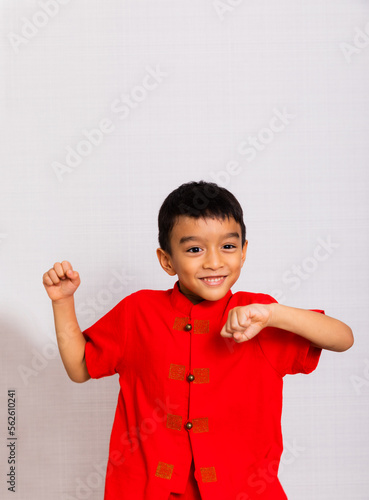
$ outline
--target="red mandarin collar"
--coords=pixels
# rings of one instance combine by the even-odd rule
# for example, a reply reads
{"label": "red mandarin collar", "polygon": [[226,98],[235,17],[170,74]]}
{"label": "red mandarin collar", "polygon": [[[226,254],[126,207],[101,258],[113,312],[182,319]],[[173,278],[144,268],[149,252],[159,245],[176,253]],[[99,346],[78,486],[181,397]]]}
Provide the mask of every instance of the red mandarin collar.
{"label": "red mandarin collar", "polygon": [[189,316],[193,310],[200,311],[204,311],[205,315],[209,314],[214,313],[215,310],[223,312],[226,308],[229,301],[233,294],[231,290],[228,291],[224,297],[220,299],[215,301],[205,300],[195,305],[180,291],[179,286],[179,281],[177,281],[173,287],[170,300],[172,305],[174,309],[181,311],[185,315]]}

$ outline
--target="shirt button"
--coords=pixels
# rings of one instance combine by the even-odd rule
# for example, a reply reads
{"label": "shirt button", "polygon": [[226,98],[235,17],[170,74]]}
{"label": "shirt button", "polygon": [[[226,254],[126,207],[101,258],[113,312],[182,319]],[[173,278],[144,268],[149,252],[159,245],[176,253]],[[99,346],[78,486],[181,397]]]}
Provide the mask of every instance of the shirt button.
{"label": "shirt button", "polygon": [[191,324],[187,324],[186,326],[185,324],[184,330],[186,331],[190,331],[192,329],[192,325]]}
{"label": "shirt button", "polygon": [[195,378],[193,374],[189,374],[187,377],[187,381],[190,382],[192,382],[194,379]]}
{"label": "shirt button", "polygon": [[187,422],[185,426],[187,430],[190,430],[193,426],[194,425],[190,422]]}

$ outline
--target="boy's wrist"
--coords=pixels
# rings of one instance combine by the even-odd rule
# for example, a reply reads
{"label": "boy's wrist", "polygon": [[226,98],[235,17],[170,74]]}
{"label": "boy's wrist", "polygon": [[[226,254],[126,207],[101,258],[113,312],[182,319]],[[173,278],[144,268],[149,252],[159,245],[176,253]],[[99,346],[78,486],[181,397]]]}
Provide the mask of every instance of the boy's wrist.
{"label": "boy's wrist", "polygon": [[268,309],[269,315],[266,327],[271,327],[275,326],[276,307],[277,305],[278,307],[278,303],[271,303],[267,305]]}
{"label": "boy's wrist", "polygon": [[53,300],[52,301],[52,307],[57,306],[55,307],[67,305],[74,304],[74,295],[72,295],[61,299]]}

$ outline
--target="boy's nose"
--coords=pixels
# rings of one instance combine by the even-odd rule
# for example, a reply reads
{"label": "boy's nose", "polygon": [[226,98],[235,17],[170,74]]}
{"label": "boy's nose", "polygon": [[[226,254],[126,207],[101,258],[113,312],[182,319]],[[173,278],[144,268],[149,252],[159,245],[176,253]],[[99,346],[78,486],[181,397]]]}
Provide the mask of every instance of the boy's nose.
{"label": "boy's nose", "polygon": [[218,252],[214,250],[212,251],[208,251],[206,255],[206,258],[203,265],[204,268],[209,268],[215,270],[220,268],[223,267],[223,263],[222,258],[219,252]]}

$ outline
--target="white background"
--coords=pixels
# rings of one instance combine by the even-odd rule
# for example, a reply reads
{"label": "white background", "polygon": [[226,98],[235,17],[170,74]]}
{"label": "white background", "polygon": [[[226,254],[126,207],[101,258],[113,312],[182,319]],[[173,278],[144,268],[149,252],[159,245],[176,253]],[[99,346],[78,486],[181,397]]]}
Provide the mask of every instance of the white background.
{"label": "white background", "polygon": [[[42,284],[42,276],[56,261],[69,260],[83,280],[75,297],[81,329],[87,328],[126,295],[141,288],[170,289],[176,281],[163,273],[157,261],[157,213],[165,196],[183,182],[203,179],[217,182],[235,193],[244,208],[249,248],[243,274],[233,289],[269,293],[286,305],[321,309],[349,324],[355,333],[355,347],[344,353],[323,352],[318,369],[311,375],[286,376],[283,422],[286,451],[282,458],[280,478],[290,500],[360,500],[369,499],[368,411],[369,407],[368,274],[368,109],[369,9],[366,1],[352,0],[277,1],[253,0],[137,0],[104,2],[96,0],[3,0],[1,4],[1,99],[0,300],[1,400],[0,416],[1,456],[0,497],[30,500],[102,499],[109,439],[118,391],[117,377],[77,384],[69,381],[57,351],[51,305]],[[17,493],[7,492],[7,389],[17,389]],[[84,132],[97,128],[102,120],[111,132],[102,134],[100,144],[86,146]],[[141,88],[150,71],[163,74],[150,91]],[[67,148],[85,152],[73,167],[67,164]],[[258,149],[244,154],[248,138],[258,138]],[[126,95],[132,100],[130,109],[121,104]],[[283,122],[275,118],[279,112],[290,117]],[[278,132],[269,128],[278,123]]]}

